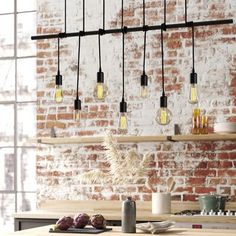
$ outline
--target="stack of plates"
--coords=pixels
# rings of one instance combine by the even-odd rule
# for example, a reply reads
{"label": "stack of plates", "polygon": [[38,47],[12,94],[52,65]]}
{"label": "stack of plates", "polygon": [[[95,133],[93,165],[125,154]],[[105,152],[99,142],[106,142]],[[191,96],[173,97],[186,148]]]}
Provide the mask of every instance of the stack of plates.
{"label": "stack of plates", "polygon": [[136,228],[141,230],[147,233],[157,234],[163,232],[164,232],[169,229],[173,227],[175,224],[175,222],[171,221],[164,221],[160,222],[152,222],[136,224]]}
{"label": "stack of plates", "polygon": [[223,123],[215,123],[214,126],[214,132],[217,133],[236,133],[236,123],[234,122],[227,122]]}

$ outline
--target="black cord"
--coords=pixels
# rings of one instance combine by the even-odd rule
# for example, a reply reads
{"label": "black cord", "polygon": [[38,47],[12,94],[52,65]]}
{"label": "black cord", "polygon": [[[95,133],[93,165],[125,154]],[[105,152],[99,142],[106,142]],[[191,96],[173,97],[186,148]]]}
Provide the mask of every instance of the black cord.
{"label": "black cord", "polygon": [[85,0],[83,0],[83,31],[85,31]]}
{"label": "black cord", "polygon": [[165,94],[164,85],[164,51],[163,40],[164,42],[163,37],[163,28],[161,28],[161,48],[162,62],[162,90],[163,96]]}
{"label": "black cord", "polygon": [[185,0],[185,22],[187,22],[187,0]]}
{"label": "black cord", "polygon": [[105,30],[105,0],[103,0],[103,30]]}
{"label": "black cord", "polygon": [[145,64],[146,58],[145,60],[146,56],[146,35],[147,31],[145,29],[144,36],[144,49],[143,62],[143,75],[145,75]]}
{"label": "black cord", "polygon": [[77,87],[76,98],[78,101],[79,95],[78,96],[79,93],[79,73],[80,59],[80,38],[81,38],[79,35],[78,50],[78,56],[77,61],[78,59],[77,66]]}
{"label": "black cord", "polygon": [[65,34],[67,30],[66,28],[67,24],[66,23],[66,9],[67,3],[66,5],[66,0],[65,1],[65,6],[64,15],[65,13],[64,18],[64,22],[65,26],[64,24],[65,30]]}
{"label": "black cord", "polygon": [[60,39],[58,36],[58,75],[60,72]]}
{"label": "black cord", "polygon": [[101,43],[100,36],[101,36],[99,33],[98,38],[98,44],[99,48],[98,46],[99,50],[99,71],[101,71]]}
{"label": "black cord", "polygon": [[194,29],[194,25],[192,25],[192,59],[193,67],[193,71],[195,71],[195,65],[194,67],[195,63],[195,49],[194,51],[195,47],[195,39],[194,41],[195,36]]}
{"label": "black cord", "polygon": [[124,19],[124,14],[123,10],[124,12],[123,7],[123,0],[122,0],[121,5],[121,18],[122,16],[121,21],[121,26],[123,29],[124,22],[123,17]]}
{"label": "black cord", "polygon": [[122,94],[122,102],[124,99],[124,89],[125,91],[124,84],[124,46],[125,48],[124,37],[125,33],[123,31],[123,36],[122,40],[123,38],[122,43],[122,83],[123,87]]}
{"label": "black cord", "polygon": [[164,0],[164,22],[166,25],[166,0]]}

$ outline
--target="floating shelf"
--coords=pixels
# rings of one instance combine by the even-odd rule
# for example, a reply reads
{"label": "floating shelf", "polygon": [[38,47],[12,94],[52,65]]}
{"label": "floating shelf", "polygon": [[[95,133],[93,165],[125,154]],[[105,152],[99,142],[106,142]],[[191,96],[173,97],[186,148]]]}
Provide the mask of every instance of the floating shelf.
{"label": "floating shelf", "polygon": [[[236,140],[236,134],[214,134],[198,135],[194,135],[188,134],[190,135],[172,135],[168,136],[164,135],[154,136],[115,136],[115,137],[119,143],[133,143],[148,142],[152,142],[181,141],[179,142],[188,141],[226,141],[230,140],[232,141]],[[49,144],[74,144],[99,143],[103,142],[104,137],[98,136],[82,136],[84,137],[80,137],[60,138],[62,137],[50,138],[45,137],[35,139],[36,143]]]}

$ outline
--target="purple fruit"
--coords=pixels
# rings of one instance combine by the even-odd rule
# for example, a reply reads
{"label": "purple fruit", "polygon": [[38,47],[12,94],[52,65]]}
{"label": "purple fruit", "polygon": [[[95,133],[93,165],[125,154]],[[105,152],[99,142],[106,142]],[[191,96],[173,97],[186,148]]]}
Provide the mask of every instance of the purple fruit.
{"label": "purple fruit", "polygon": [[100,214],[95,214],[97,215],[93,215],[90,219],[91,224],[94,228],[98,229],[102,229],[106,228],[106,221],[104,217]]}
{"label": "purple fruit", "polygon": [[61,230],[66,230],[73,225],[73,219],[71,217],[67,216],[64,216],[60,218],[56,223],[56,228],[60,229]]}
{"label": "purple fruit", "polygon": [[75,214],[74,220],[74,224],[75,228],[83,228],[88,224],[89,220],[89,216],[85,213],[80,213],[76,215]]}

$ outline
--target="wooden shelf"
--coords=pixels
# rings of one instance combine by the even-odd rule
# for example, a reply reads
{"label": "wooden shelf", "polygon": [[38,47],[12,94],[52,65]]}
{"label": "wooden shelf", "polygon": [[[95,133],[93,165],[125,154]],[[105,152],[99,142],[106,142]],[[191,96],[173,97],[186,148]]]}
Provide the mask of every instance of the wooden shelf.
{"label": "wooden shelf", "polygon": [[[153,136],[115,136],[115,137],[119,143],[130,143],[151,142],[156,142],[177,141],[183,141],[181,142],[188,141],[226,141],[230,140],[232,141],[236,140],[236,134],[214,134],[198,135],[194,135],[188,134],[190,135],[173,135],[167,136],[163,135]],[[43,138],[38,138],[35,140],[37,143],[57,145],[55,144],[78,144],[99,143],[103,142],[103,137],[99,136],[91,136],[87,137],[85,136],[83,137],[77,137],[63,138],[59,137],[53,138],[41,137]]]}

